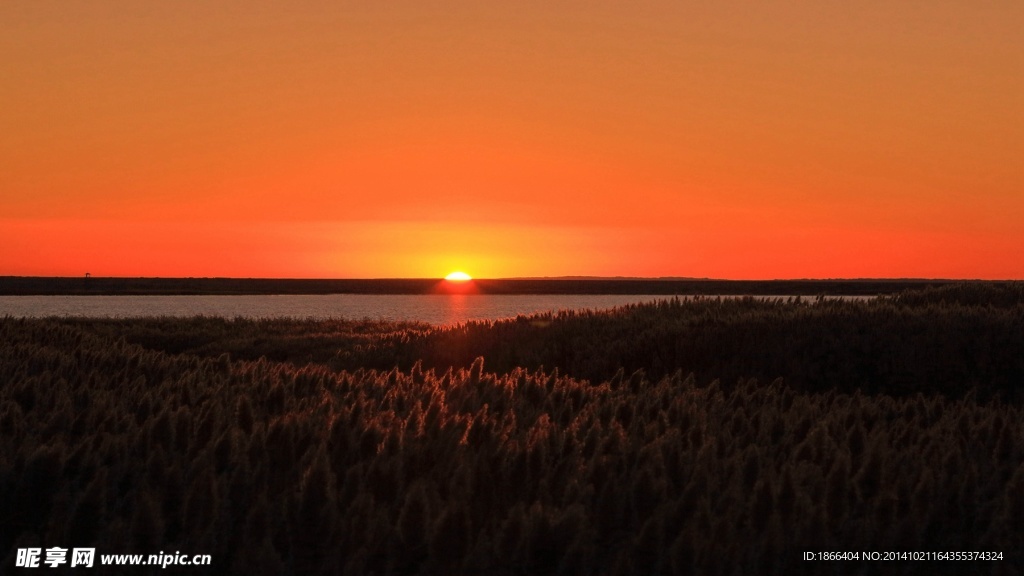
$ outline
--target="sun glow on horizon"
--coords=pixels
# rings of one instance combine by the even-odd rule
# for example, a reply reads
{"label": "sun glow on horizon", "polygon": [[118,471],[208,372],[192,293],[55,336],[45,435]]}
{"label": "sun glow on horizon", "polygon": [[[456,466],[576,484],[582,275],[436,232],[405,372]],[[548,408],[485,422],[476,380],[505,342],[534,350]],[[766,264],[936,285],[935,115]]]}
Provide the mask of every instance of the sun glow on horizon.
{"label": "sun glow on horizon", "polygon": [[653,0],[640,11],[625,3],[595,3],[583,11],[572,3],[462,2],[443,7],[417,1],[268,3],[255,11],[210,8],[205,2],[160,3],[136,12],[126,0],[95,0],[73,8],[46,2],[0,2],[0,69],[20,81],[3,83],[0,119],[0,276],[67,276],[293,278],[424,278],[444,293],[487,293],[492,279],[591,276],[715,278],[719,279],[890,278],[1024,279],[1024,166],[1024,83],[1020,55],[1021,1],[874,2],[851,11],[845,2],[693,3]]}
{"label": "sun glow on horizon", "polygon": [[447,275],[445,278],[446,281],[459,282],[464,282],[472,280],[472,277],[466,273],[461,271],[454,271]]}

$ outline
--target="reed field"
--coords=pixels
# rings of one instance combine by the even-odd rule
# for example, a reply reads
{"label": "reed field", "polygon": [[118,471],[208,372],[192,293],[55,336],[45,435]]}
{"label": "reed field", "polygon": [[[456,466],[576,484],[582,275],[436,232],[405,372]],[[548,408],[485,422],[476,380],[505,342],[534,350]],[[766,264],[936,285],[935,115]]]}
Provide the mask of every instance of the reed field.
{"label": "reed field", "polygon": [[[167,550],[212,555],[213,566],[167,569],[187,574],[818,574],[1019,573],[1024,562],[1024,286],[963,284],[853,302],[824,299],[677,299],[601,312],[568,312],[445,327],[376,321],[193,319],[0,319],[0,551],[4,573],[17,573],[14,554],[25,547],[95,547],[98,552],[149,554]],[[993,552],[999,560],[807,561],[805,552]]]}

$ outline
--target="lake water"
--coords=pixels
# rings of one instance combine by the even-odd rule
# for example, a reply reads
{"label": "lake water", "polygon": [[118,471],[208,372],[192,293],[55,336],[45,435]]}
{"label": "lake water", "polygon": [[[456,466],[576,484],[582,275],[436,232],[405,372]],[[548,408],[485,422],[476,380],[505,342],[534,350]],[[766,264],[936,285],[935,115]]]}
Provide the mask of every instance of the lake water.
{"label": "lake water", "polygon": [[193,316],[197,315],[258,318],[267,317],[408,320],[440,324],[460,323],[472,320],[492,320],[548,311],[576,309],[605,309],[636,303],[668,299],[663,295],[485,295],[461,294],[437,295],[367,295],[338,294],[328,295],[153,296],[0,296],[0,316],[29,317],[68,316],[95,317]]}
{"label": "lake water", "polygon": [[0,314],[18,317],[72,316],[95,317],[188,316],[322,318],[405,320],[422,321],[437,324],[459,323],[471,320],[491,320],[538,312],[571,309],[605,309],[632,303],[652,301],[666,296],[602,295],[365,295],[340,294],[328,295],[152,296],[0,296]]}

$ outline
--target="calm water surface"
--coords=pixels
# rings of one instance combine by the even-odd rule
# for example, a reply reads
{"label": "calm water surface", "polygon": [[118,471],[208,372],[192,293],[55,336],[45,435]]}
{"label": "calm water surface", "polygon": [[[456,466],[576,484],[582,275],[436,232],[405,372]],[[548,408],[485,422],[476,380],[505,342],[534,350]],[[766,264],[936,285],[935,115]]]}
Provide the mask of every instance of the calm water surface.
{"label": "calm water surface", "polygon": [[539,312],[576,309],[606,309],[628,304],[668,299],[663,295],[470,295],[465,294],[437,295],[343,295],[147,296],[0,296],[0,316],[29,317],[68,316],[92,317],[207,316],[260,318],[271,317],[409,320],[441,324],[459,323],[472,320],[494,320]]}
{"label": "calm water surface", "polygon": [[437,324],[457,323],[472,320],[489,320],[547,311],[571,309],[605,309],[632,303],[652,301],[666,296],[616,295],[359,295],[337,295],[141,296],[0,296],[0,314],[18,317],[72,316],[93,317],[193,316],[197,315],[258,318],[265,317],[371,319],[422,321]]}

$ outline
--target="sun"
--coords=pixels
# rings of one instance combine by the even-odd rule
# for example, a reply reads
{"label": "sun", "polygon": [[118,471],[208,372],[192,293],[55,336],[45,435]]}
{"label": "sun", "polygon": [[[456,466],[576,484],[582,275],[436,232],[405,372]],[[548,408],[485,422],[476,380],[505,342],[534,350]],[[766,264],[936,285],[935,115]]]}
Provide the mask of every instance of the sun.
{"label": "sun", "polygon": [[448,274],[444,279],[448,281],[459,282],[463,282],[472,280],[471,276],[461,271],[455,271]]}

